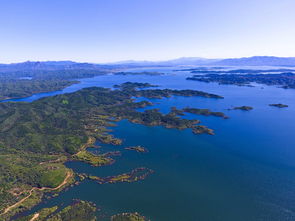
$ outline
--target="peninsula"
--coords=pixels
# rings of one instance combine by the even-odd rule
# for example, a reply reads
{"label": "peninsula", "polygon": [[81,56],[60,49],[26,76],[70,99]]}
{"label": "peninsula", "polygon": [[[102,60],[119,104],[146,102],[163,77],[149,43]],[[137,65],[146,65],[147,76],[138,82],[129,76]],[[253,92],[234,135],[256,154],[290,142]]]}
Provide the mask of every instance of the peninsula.
{"label": "peninsula", "polygon": [[[2,219],[7,220],[15,214],[31,208],[42,200],[44,193],[49,192],[57,192],[75,182],[73,172],[64,165],[65,161],[74,160],[82,161],[95,166],[108,165],[114,163],[112,156],[121,154],[116,152],[111,152],[100,154],[90,153],[87,148],[93,146],[96,141],[113,144],[121,144],[123,141],[111,135],[109,127],[114,126],[116,122],[126,118],[131,122],[151,126],[160,126],[182,130],[187,128],[196,134],[214,134],[212,129],[199,125],[200,121],[196,119],[192,120],[184,119],[171,112],[163,115],[157,108],[140,112],[136,108],[153,105],[146,101],[137,102],[133,97],[161,98],[175,95],[180,96],[200,96],[212,99],[222,99],[222,96],[194,90],[147,89],[145,88],[155,86],[144,83],[135,83],[129,82],[117,86],[117,90],[94,87],[83,89],[73,93],[58,95],[37,100],[31,103],[19,102],[12,102],[0,103],[0,149],[1,153],[0,160],[0,211]],[[85,175],[88,179],[95,180],[100,183],[132,182],[144,179],[153,172],[149,169],[140,167],[127,173],[103,178]]]}

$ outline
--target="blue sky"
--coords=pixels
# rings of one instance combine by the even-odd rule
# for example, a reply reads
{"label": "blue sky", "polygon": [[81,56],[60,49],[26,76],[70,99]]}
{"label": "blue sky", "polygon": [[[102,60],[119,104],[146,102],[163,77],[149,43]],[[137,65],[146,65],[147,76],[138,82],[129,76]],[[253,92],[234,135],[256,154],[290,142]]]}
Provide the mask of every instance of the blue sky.
{"label": "blue sky", "polygon": [[181,57],[197,57],[218,58],[251,56],[256,55],[295,56],[295,0],[290,0],[0,0],[0,63],[6,63],[30,60],[68,60],[94,62],[108,62],[122,60],[163,60]]}

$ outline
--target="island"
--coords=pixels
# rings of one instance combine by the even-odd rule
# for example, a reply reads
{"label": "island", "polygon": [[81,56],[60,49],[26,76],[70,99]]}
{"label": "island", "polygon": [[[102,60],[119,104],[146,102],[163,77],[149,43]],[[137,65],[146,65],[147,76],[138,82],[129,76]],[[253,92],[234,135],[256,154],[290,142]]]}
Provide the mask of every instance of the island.
{"label": "island", "polygon": [[[133,123],[149,126],[160,126],[173,129],[190,129],[195,134],[214,134],[213,130],[203,125],[196,119],[192,120],[184,119],[172,112],[164,114],[157,109],[146,110],[141,113],[138,108],[153,105],[149,102],[145,101],[136,102],[135,97],[157,97],[161,98],[171,96],[199,96],[211,99],[222,99],[222,96],[194,90],[149,89],[150,85],[143,83],[130,82],[118,86],[116,90],[99,87],[86,88],[73,93],[62,94],[37,100],[30,103],[22,102],[10,102],[0,103],[0,191],[0,218],[7,221],[16,214],[28,210],[40,202],[45,194],[55,194],[75,183],[77,175],[70,169],[65,166],[65,162],[73,160],[83,161],[94,166],[105,166],[116,162],[111,157],[120,154],[116,152],[100,153],[96,154],[88,150],[97,142],[119,145],[124,141],[113,136],[110,128],[114,127],[118,121],[125,119]],[[86,173],[85,178],[95,181],[102,184],[108,183],[129,182],[146,179],[153,171],[148,168],[138,167],[129,172],[115,176],[103,177],[93,177]]]}
{"label": "island", "polygon": [[238,110],[249,111],[255,109],[253,107],[249,106],[237,106],[239,107],[234,107],[227,110]]}
{"label": "island", "polygon": [[190,113],[198,115],[211,116],[220,117],[226,119],[230,118],[227,116],[222,112],[212,112],[212,111],[208,109],[204,109],[192,108],[187,107],[182,110],[185,112]]}
{"label": "island", "polygon": [[[212,71],[206,72],[206,74],[196,74],[191,77],[188,77],[187,80],[191,80],[209,83],[210,82],[216,82],[220,84],[230,84],[240,86],[254,86],[250,84],[254,82],[256,83],[268,85],[279,86],[285,89],[291,88],[295,90],[295,75],[293,72],[273,73],[270,74],[266,71],[263,73],[258,72],[258,74],[254,74],[251,70],[249,74],[247,70],[242,72],[244,74],[240,74],[241,70],[237,70],[236,72],[231,71],[223,71],[216,73]],[[195,73],[197,72],[192,72]]]}
{"label": "island", "polygon": [[277,104],[269,104],[269,106],[271,106],[281,108],[286,108],[289,106],[284,104],[279,103]]}
{"label": "island", "polygon": [[130,146],[132,147],[127,147],[123,149],[130,150],[132,150],[137,152],[140,153],[147,153],[148,151],[145,147],[139,146]]}
{"label": "island", "polygon": [[134,169],[130,172],[121,174],[115,176],[101,177],[94,176],[85,174],[79,174],[80,180],[89,179],[89,180],[93,180],[100,184],[108,184],[112,183],[112,184],[120,182],[127,182],[129,183],[138,181],[146,179],[146,177],[153,173],[154,171],[148,168],[142,167]]}
{"label": "island", "polygon": [[263,74],[270,73],[275,74],[292,72],[295,70],[293,69],[282,68],[268,69],[264,69],[266,70],[260,69],[239,69],[241,68],[229,70],[225,67],[211,67],[209,68],[205,67],[201,67],[199,68],[185,69],[188,71],[195,74],[204,74],[202,75],[211,74]]}

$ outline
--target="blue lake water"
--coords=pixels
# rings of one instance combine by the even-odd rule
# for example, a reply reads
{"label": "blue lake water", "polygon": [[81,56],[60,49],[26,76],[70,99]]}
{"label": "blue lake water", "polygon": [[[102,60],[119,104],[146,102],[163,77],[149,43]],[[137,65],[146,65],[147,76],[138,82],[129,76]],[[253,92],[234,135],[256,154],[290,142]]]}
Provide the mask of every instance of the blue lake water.
{"label": "blue lake water", "polygon": [[[32,211],[58,204],[67,205],[74,199],[91,200],[102,210],[99,214],[111,215],[121,212],[138,212],[153,220],[167,221],[178,220],[190,221],[203,220],[213,221],[290,220],[295,220],[295,96],[295,90],[259,85],[255,87],[242,87],[227,85],[222,85],[184,80],[190,74],[186,72],[174,72],[166,69],[167,74],[158,76],[136,75],[117,76],[109,75],[80,80],[81,83],[73,85],[61,91],[39,94],[15,101],[32,101],[47,96],[73,92],[85,87],[97,86],[110,87],[116,84],[128,81],[153,83],[158,85],[162,88],[185,89],[194,89],[222,95],[225,99],[213,99],[197,97],[176,97],[150,100],[155,104],[152,108],[158,108],[165,113],[173,106],[180,108],[188,106],[199,108],[205,108],[226,113],[231,118],[226,120],[220,118],[191,115],[185,117],[200,119],[203,124],[215,130],[216,135],[193,135],[189,129],[182,131],[160,127],[149,127],[133,124],[125,120],[121,121],[112,133],[124,141],[123,146],[102,145],[102,151],[117,150],[122,150],[122,156],[116,158],[116,163],[110,166],[95,167],[79,162],[68,162],[67,166],[77,171],[99,176],[107,176],[128,172],[135,168],[144,166],[156,171],[145,180],[137,182],[100,185],[92,181],[86,181],[62,193],[58,197],[47,200],[35,207]],[[149,149],[149,153],[142,154],[122,149],[131,145],[141,145]],[[247,105],[254,107],[252,111],[246,112],[238,110],[228,112],[229,107]],[[283,109],[267,106],[272,103],[278,103],[289,104],[288,108]]]}

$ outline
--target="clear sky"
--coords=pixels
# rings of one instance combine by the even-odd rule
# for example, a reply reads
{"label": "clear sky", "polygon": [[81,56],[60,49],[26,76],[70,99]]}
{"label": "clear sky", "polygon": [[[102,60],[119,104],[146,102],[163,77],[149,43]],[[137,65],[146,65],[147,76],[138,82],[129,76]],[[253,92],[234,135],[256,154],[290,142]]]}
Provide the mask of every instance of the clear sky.
{"label": "clear sky", "polygon": [[132,59],[137,60],[163,60],[180,57],[197,57],[218,58],[251,56],[256,55],[291,56],[295,57],[295,0],[0,0],[0,63],[6,63],[30,60],[69,60],[91,62],[107,62]]}

